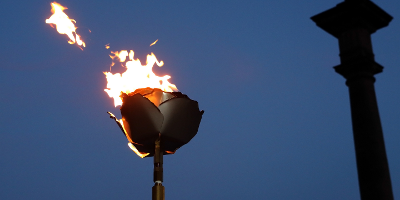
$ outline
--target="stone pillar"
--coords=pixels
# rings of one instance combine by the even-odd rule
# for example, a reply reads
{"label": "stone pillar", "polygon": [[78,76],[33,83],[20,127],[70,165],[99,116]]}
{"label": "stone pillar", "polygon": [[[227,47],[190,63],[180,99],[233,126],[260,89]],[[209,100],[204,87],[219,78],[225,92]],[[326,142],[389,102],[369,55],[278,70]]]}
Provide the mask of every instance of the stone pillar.
{"label": "stone pillar", "polygon": [[312,17],[311,18],[318,26],[335,37],[339,40],[339,45],[341,64],[335,67],[335,71],[344,77],[349,90],[352,122],[356,156],[358,175],[360,194],[362,200],[393,200],[393,196],[389,170],[384,141],[377,103],[374,86],[375,79],[373,75],[382,72],[383,67],[375,62],[371,41],[371,34],[381,28],[386,27],[393,18],[370,0],[346,0],[333,8]]}

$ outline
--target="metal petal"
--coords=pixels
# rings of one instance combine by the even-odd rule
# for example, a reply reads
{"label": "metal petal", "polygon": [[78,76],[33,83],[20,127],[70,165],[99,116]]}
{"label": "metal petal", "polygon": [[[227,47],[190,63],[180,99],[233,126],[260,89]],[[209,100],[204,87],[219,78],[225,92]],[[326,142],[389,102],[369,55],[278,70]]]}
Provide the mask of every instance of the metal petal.
{"label": "metal petal", "polygon": [[161,138],[163,149],[170,152],[176,152],[174,151],[190,141],[197,133],[199,127],[203,112],[199,111],[198,102],[190,99],[186,97],[181,97],[173,98],[164,102],[160,104],[159,109],[164,117],[164,122],[162,126],[161,133]]}
{"label": "metal petal", "polygon": [[154,105],[158,107],[161,103],[165,101],[175,97],[176,96],[169,92],[164,92],[160,89],[156,88],[138,88],[140,89],[136,89],[131,95],[137,94],[138,93],[150,100]]}
{"label": "metal petal", "polygon": [[150,93],[143,95],[145,97],[151,101],[152,103],[158,107],[161,103],[165,101],[174,97],[175,96],[170,93],[164,92],[161,90],[156,88]]}
{"label": "metal petal", "polygon": [[127,95],[123,97],[123,104],[121,108],[122,119],[124,127],[127,133],[128,140],[130,139],[135,145],[138,151],[150,153],[154,152],[154,144],[155,140],[159,138],[159,136],[164,119],[158,108],[151,102],[140,94],[136,94],[132,96],[127,96]]}

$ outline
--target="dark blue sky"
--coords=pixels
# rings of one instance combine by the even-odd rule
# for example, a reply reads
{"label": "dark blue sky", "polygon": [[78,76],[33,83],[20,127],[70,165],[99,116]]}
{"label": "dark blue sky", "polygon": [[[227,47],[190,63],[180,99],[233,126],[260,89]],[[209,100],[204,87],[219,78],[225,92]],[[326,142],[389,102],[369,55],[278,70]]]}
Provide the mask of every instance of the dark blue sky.
{"label": "dark blue sky", "polygon": [[[50,1],[34,0],[0,1],[1,32],[0,65],[0,199],[151,199],[153,158],[139,158],[128,148],[126,139],[106,112],[110,111],[120,117],[119,111],[105,92],[106,82],[103,72],[108,70],[111,61],[108,55],[110,50],[132,49],[142,61],[152,51],[165,65],[154,70],[160,75],[168,74],[181,92],[198,101],[201,109],[205,110],[198,134],[175,154],[164,157],[164,185],[166,189],[166,199],[186,200],[221,199],[323,199],[327,200],[348,199],[359,199],[358,184],[351,124],[348,92],[344,78],[334,72],[332,67],[340,63],[337,40],[317,27],[309,18],[336,5],[341,0],[307,1],[282,0],[278,1],[154,1],[59,0],[60,4],[69,8],[66,13],[77,22],[78,30],[88,46],[82,52],[77,46],[68,44],[66,35],[60,35],[44,21],[51,15]],[[372,36],[376,61],[385,67],[384,72],[377,75],[376,88],[395,198],[400,198],[400,93],[400,11],[400,2],[395,0],[374,1],[395,18],[389,25]],[[148,46],[158,38],[156,46]],[[103,47],[108,43],[112,47],[108,50]]]}

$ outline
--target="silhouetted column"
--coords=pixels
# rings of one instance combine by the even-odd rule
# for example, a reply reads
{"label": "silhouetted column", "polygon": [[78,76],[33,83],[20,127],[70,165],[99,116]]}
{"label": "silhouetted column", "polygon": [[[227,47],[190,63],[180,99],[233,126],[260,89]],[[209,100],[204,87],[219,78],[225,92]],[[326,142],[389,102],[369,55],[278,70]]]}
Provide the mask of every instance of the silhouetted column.
{"label": "silhouetted column", "polygon": [[319,14],[311,18],[318,26],[335,37],[339,40],[339,45],[341,64],[335,67],[335,71],[347,79],[346,84],[349,89],[353,130],[360,192],[362,200],[392,200],[393,196],[389,171],[382,130],[376,98],[374,86],[375,79],[373,75],[382,72],[383,67],[375,62],[372,47],[370,35],[379,29],[387,26],[392,19],[392,17],[372,2],[368,0],[345,0],[345,2],[339,4],[335,7]]}

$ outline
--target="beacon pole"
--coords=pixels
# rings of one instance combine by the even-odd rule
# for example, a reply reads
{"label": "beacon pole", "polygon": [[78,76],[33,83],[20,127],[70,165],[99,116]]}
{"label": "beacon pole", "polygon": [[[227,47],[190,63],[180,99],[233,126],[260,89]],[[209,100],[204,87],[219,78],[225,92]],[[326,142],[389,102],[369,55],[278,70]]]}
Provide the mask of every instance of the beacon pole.
{"label": "beacon pole", "polygon": [[154,164],[154,177],[153,179],[155,184],[152,188],[152,200],[164,200],[165,198],[165,189],[163,185],[162,186],[163,178],[163,152],[161,151],[160,140],[156,140],[158,141],[155,141],[155,145]]}

